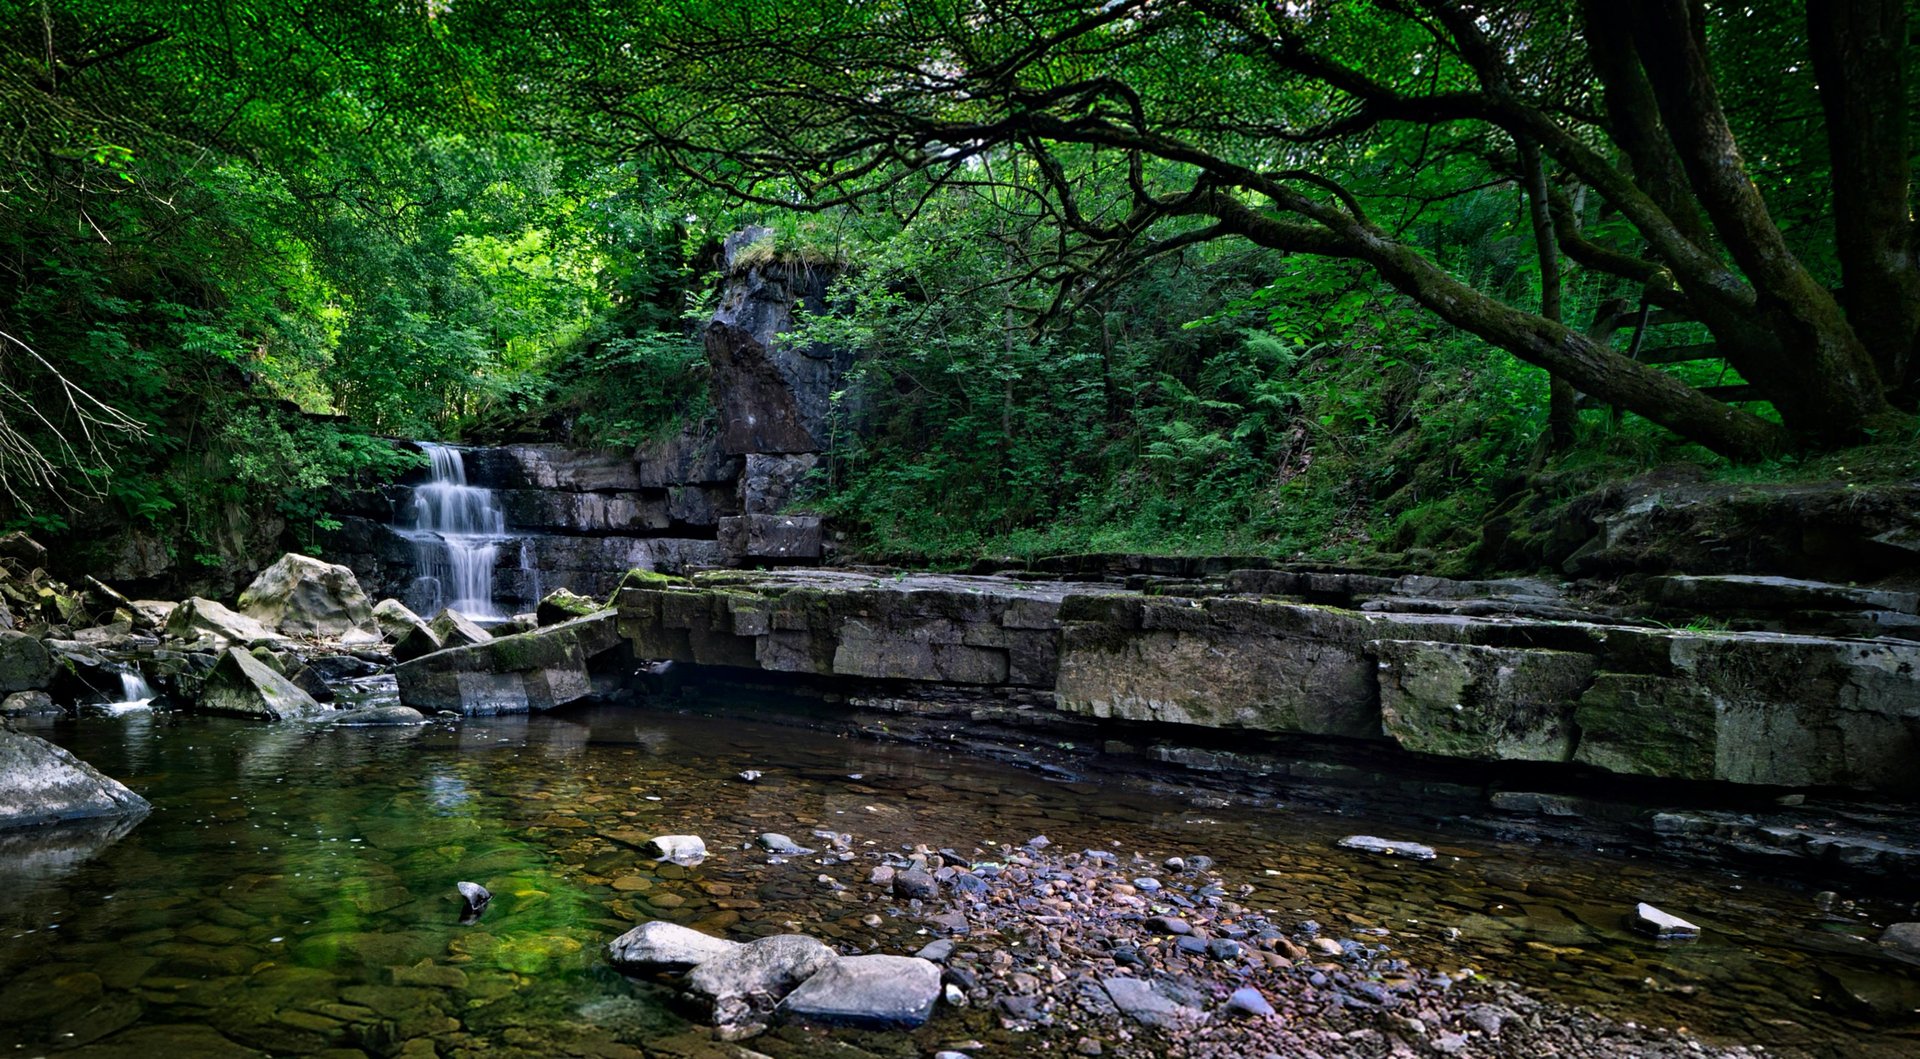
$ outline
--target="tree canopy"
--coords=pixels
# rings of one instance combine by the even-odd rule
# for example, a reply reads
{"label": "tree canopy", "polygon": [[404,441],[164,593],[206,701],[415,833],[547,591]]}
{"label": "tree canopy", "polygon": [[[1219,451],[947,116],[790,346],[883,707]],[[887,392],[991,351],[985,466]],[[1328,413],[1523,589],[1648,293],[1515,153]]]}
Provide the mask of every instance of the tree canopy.
{"label": "tree canopy", "polygon": [[[630,439],[701,410],[699,352],[687,338],[719,237],[742,223],[773,224],[784,248],[850,260],[839,317],[811,324],[862,353],[867,418],[828,474],[826,502],[872,522],[907,514],[968,476],[996,482],[967,514],[1010,531],[1074,510],[1111,521],[1119,497],[1151,482],[1173,517],[1274,528],[1280,491],[1345,464],[1343,496],[1393,497],[1398,518],[1435,500],[1424,466],[1460,483],[1526,471],[1535,437],[1559,452],[1617,435],[1620,413],[1741,462],[1907,436],[1920,401],[1920,269],[1914,258],[1912,29],[1900,0],[1739,5],[1691,0],[1351,0],[1304,3],[1014,0],[442,1],[348,9],[283,0],[170,3],[13,4],[2,30],[0,304],[11,340],[0,419],[56,478],[158,519],[212,485],[244,491],[249,472],[309,496],[290,514],[321,510],[323,483],[392,459],[363,435],[560,434],[582,442]],[[236,457],[270,435],[301,455],[277,477]],[[87,408],[126,414],[85,445]],[[236,456],[216,465],[180,458],[209,445]]]}

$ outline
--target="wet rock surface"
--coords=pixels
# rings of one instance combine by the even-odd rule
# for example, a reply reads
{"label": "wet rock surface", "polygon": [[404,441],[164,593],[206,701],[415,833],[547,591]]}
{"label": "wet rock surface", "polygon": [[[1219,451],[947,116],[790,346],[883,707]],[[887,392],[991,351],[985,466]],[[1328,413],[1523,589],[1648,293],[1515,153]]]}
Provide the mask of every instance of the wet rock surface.
{"label": "wet rock surface", "polygon": [[110,778],[66,750],[39,737],[0,726],[0,831],[102,817],[139,817],[150,810],[148,802],[116,780]]}

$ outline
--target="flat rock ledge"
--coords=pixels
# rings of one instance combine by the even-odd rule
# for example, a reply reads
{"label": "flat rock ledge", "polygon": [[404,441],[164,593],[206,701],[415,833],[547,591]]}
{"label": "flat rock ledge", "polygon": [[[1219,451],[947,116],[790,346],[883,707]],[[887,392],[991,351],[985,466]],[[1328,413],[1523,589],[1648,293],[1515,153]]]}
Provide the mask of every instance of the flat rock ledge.
{"label": "flat rock ledge", "polygon": [[0,726],[0,830],[99,818],[143,816],[151,808],[148,802],[119,782],[107,776],[60,747],[44,739]]}
{"label": "flat rock ledge", "polygon": [[[1920,641],[1763,631],[1725,632],[1664,628],[1570,606],[1547,584],[1237,570],[1217,582],[1155,584],[1156,595],[1105,582],[1024,581],[1009,576],[887,575],[823,568],[769,572],[713,571],[686,579],[630,580],[615,596],[617,628],[639,658],[785,674],[995,690],[1032,704],[1036,722],[1050,712],[1075,717],[1392,742],[1413,753],[1470,761],[1528,761],[1585,766],[1631,776],[1793,787],[1849,787],[1903,796],[1920,789]],[[1341,597],[1346,607],[1307,601]]]}

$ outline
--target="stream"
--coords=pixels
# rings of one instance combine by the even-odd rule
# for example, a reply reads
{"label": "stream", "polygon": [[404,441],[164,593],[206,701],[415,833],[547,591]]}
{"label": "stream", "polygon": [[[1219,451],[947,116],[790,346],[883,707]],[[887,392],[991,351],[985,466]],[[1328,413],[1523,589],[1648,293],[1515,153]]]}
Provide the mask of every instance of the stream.
{"label": "stream", "polygon": [[[779,861],[750,846],[759,832],[849,831],[856,851],[927,845],[984,851],[1042,834],[1065,848],[1213,857],[1223,878],[1256,887],[1250,906],[1385,944],[1418,966],[1473,969],[1615,1017],[1811,1056],[1893,1056],[1920,1053],[1920,968],[1872,945],[1878,925],[1908,910],[1818,901],[1810,890],[1631,856],[1505,843],[1372,816],[1194,798],[1129,777],[1054,778],[954,753],[844,738],[808,728],[632,707],[599,706],[531,717],[468,718],[411,729],[331,729],[142,711],[34,728],[150,799],[155,810],[137,825],[8,836],[0,851],[0,1040],[14,1054],[141,1055],[313,1054],[339,1047],[379,1054],[438,1055],[703,1055],[710,1037],[605,964],[601,946],[640,919],[664,918],[740,938],[799,930],[860,951],[913,952],[925,930],[864,883],[871,862]],[[978,1037],[989,1055],[1024,1054],[979,1011],[944,1011],[916,1035],[864,1035],[876,1054],[925,1055],[953,1038]],[[1622,914],[1646,899],[1705,928],[1695,943],[1657,943],[1625,931]],[[702,834],[714,855],[694,868],[654,864],[634,848],[659,833]],[[1424,842],[1442,852],[1432,863],[1384,859],[1335,847],[1354,832]],[[496,896],[480,921],[463,927],[455,881],[482,881]],[[362,684],[372,701],[390,695],[391,677]],[[824,873],[848,885],[838,895],[817,881]]]}

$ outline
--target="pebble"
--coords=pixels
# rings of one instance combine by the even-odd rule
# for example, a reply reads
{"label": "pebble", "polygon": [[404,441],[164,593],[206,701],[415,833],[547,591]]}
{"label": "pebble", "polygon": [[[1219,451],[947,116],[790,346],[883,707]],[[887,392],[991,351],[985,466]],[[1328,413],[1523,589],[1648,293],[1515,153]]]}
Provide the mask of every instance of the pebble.
{"label": "pebble", "polygon": [[892,881],[893,892],[896,896],[907,899],[930,899],[938,895],[938,884],[929,873],[919,870],[909,870],[895,875]]}
{"label": "pebble", "polygon": [[1146,925],[1149,929],[1159,933],[1178,935],[1187,935],[1192,932],[1192,928],[1184,919],[1170,916],[1153,916],[1146,921]]}
{"label": "pebble", "polygon": [[739,779],[748,783],[753,783],[763,776],[762,772],[758,770],[749,769],[744,770],[737,774]]}
{"label": "pebble", "polygon": [[1311,950],[1322,955],[1332,957],[1340,957],[1345,955],[1345,950],[1341,943],[1335,940],[1327,938],[1314,938],[1310,944]]}
{"label": "pebble", "polygon": [[1258,988],[1244,987],[1234,991],[1227,1000],[1226,1009],[1230,1014],[1245,1017],[1269,1016],[1275,1014],[1275,1009]]}
{"label": "pebble", "polygon": [[945,963],[953,953],[956,944],[950,939],[936,939],[920,949],[916,954],[920,958],[937,963]]}

